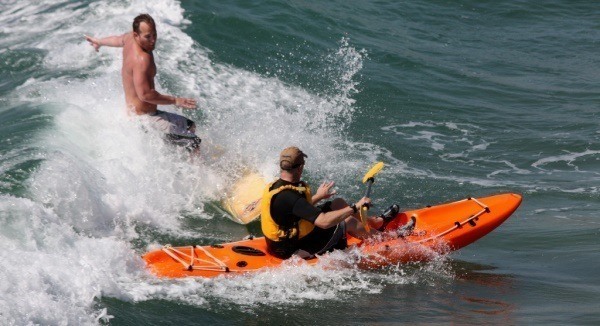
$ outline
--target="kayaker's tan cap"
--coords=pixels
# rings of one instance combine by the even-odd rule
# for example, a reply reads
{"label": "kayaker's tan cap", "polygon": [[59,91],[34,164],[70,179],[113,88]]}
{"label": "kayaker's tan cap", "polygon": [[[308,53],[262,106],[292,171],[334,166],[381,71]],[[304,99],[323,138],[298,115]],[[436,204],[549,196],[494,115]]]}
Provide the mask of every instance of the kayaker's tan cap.
{"label": "kayaker's tan cap", "polygon": [[293,146],[284,149],[280,154],[280,168],[283,170],[291,170],[296,168],[304,164],[305,162],[304,158],[308,156],[302,152],[298,147]]}

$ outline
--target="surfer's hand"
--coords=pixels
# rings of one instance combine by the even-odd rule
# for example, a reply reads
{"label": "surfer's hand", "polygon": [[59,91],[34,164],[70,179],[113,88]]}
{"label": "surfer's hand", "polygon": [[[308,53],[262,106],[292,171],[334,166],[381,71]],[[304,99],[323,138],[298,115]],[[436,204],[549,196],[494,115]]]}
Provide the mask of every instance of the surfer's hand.
{"label": "surfer's hand", "polygon": [[196,107],[196,101],[195,99],[187,98],[176,98],[175,101],[175,106],[180,107],[187,109],[195,109]]}
{"label": "surfer's hand", "polygon": [[327,181],[321,184],[318,189],[315,195],[319,198],[324,199],[330,198],[332,196],[336,194],[336,190],[331,191],[331,188],[334,186],[335,182],[331,181],[327,182]]}
{"label": "surfer's hand", "polygon": [[101,47],[99,40],[95,38],[85,35],[84,34],[85,39],[93,46],[96,52],[98,52],[100,47]]}

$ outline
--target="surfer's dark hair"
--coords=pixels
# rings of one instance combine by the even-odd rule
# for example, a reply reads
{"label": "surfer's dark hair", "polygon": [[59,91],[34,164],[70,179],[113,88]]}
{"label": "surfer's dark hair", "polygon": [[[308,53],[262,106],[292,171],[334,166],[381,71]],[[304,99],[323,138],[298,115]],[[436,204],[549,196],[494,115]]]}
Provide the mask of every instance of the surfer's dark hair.
{"label": "surfer's dark hair", "polygon": [[140,32],[139,25],[143,22],[147,23],[153,30],[156,30],[156,26],[154,21],[152,17],[148,14],[141,14],[136,17],[135,18],[132,25],[133,29],[134,32],[139,34]]}

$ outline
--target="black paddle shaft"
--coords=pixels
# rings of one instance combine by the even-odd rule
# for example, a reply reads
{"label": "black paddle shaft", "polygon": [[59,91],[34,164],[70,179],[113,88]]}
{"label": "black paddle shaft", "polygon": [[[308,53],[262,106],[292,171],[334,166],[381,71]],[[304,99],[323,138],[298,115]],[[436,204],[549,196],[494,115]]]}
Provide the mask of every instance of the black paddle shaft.
{"label": "black paddle shaft", "polygon": [[[374,182],[374,178],[372,177],[367,180],[367,189],[364,197],[369,197],[371,192],[372,185]],[[365,206],[368,208],[371,205],[366,204]]]}

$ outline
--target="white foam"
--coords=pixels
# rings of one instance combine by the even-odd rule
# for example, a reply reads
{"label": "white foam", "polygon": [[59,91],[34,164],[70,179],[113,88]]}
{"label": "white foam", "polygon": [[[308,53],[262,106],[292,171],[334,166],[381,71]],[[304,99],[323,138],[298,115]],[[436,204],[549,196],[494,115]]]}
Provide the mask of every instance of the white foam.
{"label": "white foam", "polygon": [[50,210],[29,200],[3,196],[0,199],[0,223],[4,226],[0,235],[0,242],[7,250],[3,250],[0,256],[2,266],[0,270],[0,289],[3,294],[0,300],[0,316],[8,324],[69,324],[75,322],[83,324],[92,324],[93,317],[97,312],[94,307],[95,299],[107,295],[115,297],[125,297],[118,284],[122,277],[130,278],[141,270],[142,266],[140,259],[136,257],[127,244],[112,237],[92,238],[74,232],[69,223]]}
{"label": "white foam", "polygon": [[500,174],[517,174],[524,175],[531,174],[531,171],[519,168],[514,164],[508,161],[502,159],[501,163],[503,163],[509,167],[510,169],[497,170],[489,174],[488,177],[492,177],[497,175]]}
{"label": "white foam", "polygon": [[541,169],[543,166],[559,162],[565,162],[569,166],[574,167],[572,168],[578,169],[575,163],[576,160],[582,157],[595,155],[600,154],[600,151],[596,150],[589,150],[589,149],[582,152],[574,152],[564,151],[567,153],[562,155],[549,156],[538,160],[532,164],[532,166]]}
{"label": "white foam", "polygon": [[[444,156],[453,158],[464,157],[473,152],[486,150],[490,144],[476,135],[481,128],[475,125],[462,123],[446,122],[434,122],[430,121],[422,122],[414,122],[412,121],[404,124],[387,126],[381,128],[383,131],[390,132],[403,137],[408,140],[428,143],[431,149],[437,152],[449,151],[454,151],[458,144],[465,144],[467,148],[458,153],[445,153]],[[452,147],[449,149],[445,148],[448,146]]]}

